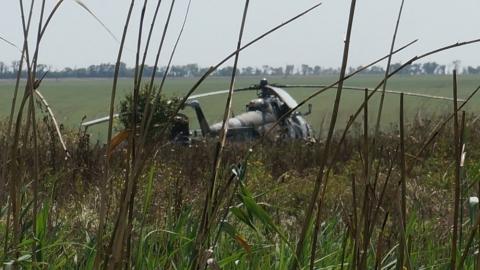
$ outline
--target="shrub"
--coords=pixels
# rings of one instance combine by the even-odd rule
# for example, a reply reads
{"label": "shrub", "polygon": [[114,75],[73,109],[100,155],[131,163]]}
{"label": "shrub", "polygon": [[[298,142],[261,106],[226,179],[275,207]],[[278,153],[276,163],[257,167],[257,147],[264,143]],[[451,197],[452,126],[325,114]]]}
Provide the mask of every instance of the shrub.
{"label": "shrub", "polygon": [[[150,108],[154,108],[152,120],[148,134],[148,138],[159,138],[161,130],[166,127],[168,121],[175,113],[180,103],[180,99],[175,97],[173,98],[167,98],[163,95],[160,95],[158,99],[148,95],[148,85],[145,85],[141,91],[140,90],[136,111],[137,115],[136,122],[138,128],[144,117],[145,106],[150,103]],[[132,127],[133,96],[130,92],[120,103],[120,114],[119,119],[124,129],[131,129]],[[152,92],[155,93],[157,92],[156,86]],[[170,126],[168,132],[164,134],[170,134]],[[157,103],[155,107],[153,104]]]}

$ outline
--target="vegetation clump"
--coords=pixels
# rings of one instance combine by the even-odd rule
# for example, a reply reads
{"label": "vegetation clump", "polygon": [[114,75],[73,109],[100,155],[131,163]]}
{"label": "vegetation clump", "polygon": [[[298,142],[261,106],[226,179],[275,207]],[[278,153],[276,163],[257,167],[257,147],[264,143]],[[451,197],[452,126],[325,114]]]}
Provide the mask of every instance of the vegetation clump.
{"label": "vegetation clump", "polygon": [[[138,95],[138,102],[134,112],[133,106],[134,102],[132,93],[127,94],[120,102],[119,109],[119,120],[124,130],[133,130],[133,126],[132,123],[134,123],[138,132],[140,126],[144,121],[147,122],[144,115],[151,115],[150,123],[150,127],[148,131],[148,137],[151,139],[159,139],[160,136],[171,133],[173,127],[168,121],[176,116],[176,112],[180,105],[180,99],[175,97],[168,98],[164,95],[160,95],[156,97],[152,96],[152,92],[156,94],[157,90],[155,86],[153,91],[149,91],[149,86],[145,85]],[[150,114],[147,110],[153,111]]]}

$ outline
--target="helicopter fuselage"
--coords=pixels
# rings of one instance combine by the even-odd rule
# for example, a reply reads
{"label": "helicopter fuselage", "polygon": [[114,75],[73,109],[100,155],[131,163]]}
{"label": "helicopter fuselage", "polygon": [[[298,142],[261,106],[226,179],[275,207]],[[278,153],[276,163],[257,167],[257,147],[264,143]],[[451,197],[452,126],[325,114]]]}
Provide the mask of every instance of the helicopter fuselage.
{"label": "helicopter fuselage", "polygon": [[[234,139],[252,139],[261,136],[266,136],[272,140],[281,139],[298,139],[313,140],[313,134],[312,129],[301,113],[296,112],[290,113],[291,109],[295,108],[298,104],[287,92],[282,89],[270,86],[263,80],[259,86],[258,98],[251,100],[246,106],[246,112],[236,115],[235,117],[229,118],[226,124],[227,128],[227,138]],[[209,126],[202,110],[200,104],[197,100],[191,100],[186,105],[191,107],[195,110],[201,129],[202,136],[218,136],[223,128],[223,121]]]}

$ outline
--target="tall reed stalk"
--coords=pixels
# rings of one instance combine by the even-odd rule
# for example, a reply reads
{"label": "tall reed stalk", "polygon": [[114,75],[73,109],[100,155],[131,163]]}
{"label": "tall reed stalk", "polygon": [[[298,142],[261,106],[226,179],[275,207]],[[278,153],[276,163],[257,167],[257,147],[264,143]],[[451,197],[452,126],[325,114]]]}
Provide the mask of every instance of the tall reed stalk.
{"label": "tall reed stalk", "polygon": [[400,171],[400,219],[398,222],[398,229],[400,233],[400,242],[398,252],[397,269],[403,270],[404,266],[406,249],[407,249],[406,236],[406,221],[407,217],[406,206],[406,171],[405,148],[405,137],[404,104],[404,96],[405,95],[401,94],[400,99],[400,165],[399,163]]}
{"label": "tall reed stalk", "polygon": [[471,100],[480,90],[480,86],[479,86],[473,91],[472,91],[462,104],[457,108],[456,112],[452,112],[446,119],[436,125],[428,137],[429,138],[422,146],[415,156],[417,158],[421,156],[425,151],[430,144],[434,141],[441,132],[446,125],[454,118],[455,114],[471,101]]}
{"label": "tall reed stalk", "polygon": [[[23,46],[19,63],[16,79],[13,97],[12,100],[10,113],[8,122],[7,131],[3,145],[6,150],[2,162],[2,169],[0,183],[0,187],[5,187],[9,189],[9,184],[12,188],[16,183],[12,181],[8,181],[8,161],[10,157],[11,150],[10,144],[13,121],[15,115],[18,92],[20,84],[26,50],[28,45],[28,40],[24,38]],[[13,200],[12,196],[12,192],[10,192],[10,202],[8,202],[7,208],[6,224],[5,228],[4,255],[5,257],[7,255],[9,239],[10,227],[10,222],[12,210],[13,206],[12,205]],[[32,0],[29,12],[26,28],[27,35],[30,30],[30,26],[33,12],[33,2]],[[7,192],[3,192],[0,196],[0,203],[4,202]],[[10,166],[14,166],[14,164],[10,162]],[[14,190],[13,188],[9,190]]]}
{"label": "tall reed stalk", "polygon": [[[58,9],[64,0],[57,1],[44,23],[45,7],[45,0],[42,0],[39,13],[39,20],[37,26],[36,38],[33,57],[31,57],[29,45],[29,37],[35,1],[31,1],[28,15],[26,15],[23,0],[19,0],[19,4],[24,42],[17,77],[7,131],[5,144],[8,150],[3,164],[7,165],[8,160],[11,160],[10,166],[5,166],[2,172],[2,181],[9,178],[8,182],[10,193],[10,200],[7,219],[6,233],[4,249],[5,254],[8,248],[10,220],[10,213],[13,218],[13,239],[14,255],[18,257],[18,245],[21,238],[21,233],[22,219],[21,215],[22,199],[19,197],[20,193],[20,189],[24,182],[24,175],[21,175],[19,168],[22,161],[16,159],[21,155],[19,152],[20,139],[22,131],[24,109],[27,105],[26,125],[23,134],[23,145],[21,148],[26,152],[29,148],[28,138],[33,142],[33,165],[29,174],[33,180],[31,192],[33,197],[32,202],[32,220],[36,222],[39,204],[39,188],[40,182],[39,168],[38,135],[36,120],[35,105],[34,101],[35,97],[35,92],[40,86],[41,80],[36,80],[36,76],[40,45],[46,30],[51,20]],[[16,112],[16,102],[24,61],[26,64],[26,72],[27,76],[24,94],[18,109],[15,125],[15,131],[12,138],[11,135],[14,115]],[[32,241],[32,253],[36,254],[37,250],[37,241]],[[36,226],[32,226],[33,235],[37,235]],[[34,255],[32,259],[35,261],[38,257]],[[32,132],[30,137],[30,128]]]}
{"label": "tall reed stalk", "polygon": [[451,269],[457,269],[457,257],[458,249],[457,251],[459,226],[458,221],[459,217],[460,197],[460,169],[461,157],[459,128],[458,110],[457,95],[457,74],[455,69],[453,72],[453,92],[454,126],[454,141],[455,157],[454,155],[455,169],[454,188],[453,199],[454,203],[453,208],[454,211],[453,216],[453,229],[452,233],[451,254]]}
{"label": "tall reed stalk", "polygon": [[367,265],[369,241],[369,230],[371,219],[371,205],[370,194],[372,187],[370,184],[369,157],[369,142],[368,109],[368,91],[369,90],[365,89],[364,98],[366,105],[364,108],[363,116],[363,179],[364,191],[363,198],[364,198],[362,210],[363,227],[362,232],[363,232],[362,239],[362,247],[359,253],[361,255],[358,266],[359,269],[366,269]]}
{"label": "tall reed stalk", "polygon": [[372,157],[371,162],[373,162],[375,158],[375,151],[376,143],[379,133],[384,101],[387,85],[388,75],[390,71],[393,52],[395,47],[396,39],[399,27],[405,0],[402,0],[398,14],[394,32],[393,35],[390,50],[390,54],[388,58],[387,65],[385,71],[385,79],[384,77],[385,82],[383,85],[380,100],[375,127],[374,135],[372,143],[372,152],[373,156]]}
{"label": "tall reed stalk", "polygon": [[[334,132],[341,99],[342,89],[348,63],[348,59],[351,34],[353,26],[353,21],[355,10],[356,0],[352,0],[351,3],[350,11],[346,36],[339,82],[338,85],[337,92],[333,108],[327,139],[325,143],[325,147],[321,157],[321,160],[319,168],[319,174],[316,179],[313,191],[310,198],[306,212],[306,216],[303,222],[296,248],[296,260],[291,264],[291,269],[298,269],[300,265],[299,266],[304,248],[304,244],[308,229],[314,214],[315,207],[318,203],[320,190],[323,180],[323,171],[327,162],[330,151],[330,147]],[[313,235],[318,233],[316,230]],[[317,243],[313,243],[314,247]]]}
{"label": "tall reed stalk", "polygon": [[[109,200],[108,189],[108,185],[113,186],[112,180],[110,174],[110,160],[107,151],[105,154],[105,166],[103,178],[105,185],[101,185],[100,196],[99,224],[97,231],[97,251],[94,264],[94,269],[99,269],[99,268],[103,258],[105,268],[108,264],[110,254],[105,254],[103,241],[104,239],[107,211],[107,204]],[[125,42],[135,1],[136,0],[132,0],[128,11],[118,52],[114,75],[110,101],[109,122],[107,132],[108,132],[107,139],[107,150],[111,148],[111,144],[113,129],[113,117],[115,106],[115,102],[120,66]]]}
{"label": "tall reed stalk", "polygon": [[230,80],[228,97],[227,97],[219,140],[216,145],[215,152],[214,161],[212,169],[212,175],[210,181],[209,180],[202,214],[201,223],[199,229],[199,235],[197,239],[197,258],[193,269],[198,269],[202,268],[206,259],[202,254],[206,243],[208,246],[212,221],[215,214],[213,210],[216,199],[217,185],[218,185],[217,180],[219,176],[219,171],[222,160],[223,151],[226,141],[229,125],[228,123],[230,116],[233,99],[234,88],[235,86],[236,75],[244,31],[250,1],[246,0],[243,12],[236,50],[232,74]]}
{"label": "tall reed stalk", "polygon": [[[423,54],[412,58],[404,64],[399,67],[390,73],[387,78],[388,79],[390,78],[412,63],[431,55],[444,51],[455,48],[472,44],[480,42],[480,38],[468,41],[460,42],[436,49]],[[347,123],[343,131],[343,133],[337,145],[342,145],[345,140],[348,133],[350,129],[355,122],[357,118],[363,110],[363,109],[366,104],[365,100],[359,107]],[[384,79],[369,93],[368,100],[378,91],[385,81]],[[332,160],[336,159],[340,153],[341,148],[337,146],[337,149],[334,155]],[[307,101],[310,97],[301,102]]]}

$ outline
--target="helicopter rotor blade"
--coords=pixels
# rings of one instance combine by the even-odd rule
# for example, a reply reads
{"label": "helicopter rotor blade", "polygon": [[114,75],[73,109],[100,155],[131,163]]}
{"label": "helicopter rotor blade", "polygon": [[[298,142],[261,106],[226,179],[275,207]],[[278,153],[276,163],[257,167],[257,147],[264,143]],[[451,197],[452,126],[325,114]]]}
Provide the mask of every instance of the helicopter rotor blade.
{"label": "helicopter rotor blade", "polygon": [[288,93],[283,89],[278,87],[272,86],[269,85],[268,88],[275,92],[275,94],[290,108],[288,109],[292,109],[298,106],[298,104],[296,100]]}
{"label": "helicopter rotor blade", "polygon": [[[453,101],[455,99],[451,98],[442,96],[431,95],[411,92],[407,92],[395,90],[385,90],[386,93],[399,95],[403,93],[406,96],[410,96],[430,99],[441,100],[449,101]],[[272,86],[283,88],[324,88],[328,86],[324,85],[276,85],[276,84]],[[365,91],[366,88],[368,92],[372,92],[374,90],[364,87],[343,86],[343,89],[353,91]],[[458,102],[463,102],[466,100],[461,99],[457,99]],[[382,92],[377,92],[380,93]]]}
{"label": "helicopter rotor blade", "polygon": [[[190,96],[188,99],[189,100],[207,97],[210,96],[225,94],[229,92],[229,90],[220,90],[218,91],[213,91],[199,94]],[[255,85],[254,85],[247,87],[243,88],[239,88],[232,90],[235,92],[241,92],[245,91],[256,90],[260,89],[260,87]]]}
{"label": "helicopter rotor blade", "polygon": [[[84,122],[81,123],[82,126],[86,128],[90,126],[96,125],[101,123],[108,122],[110,119],[109,115],[104,117],[98,118],[90,121]],[[113,115],[113,118],[118,118],[119,116],[119,114],[118,113]]]}

